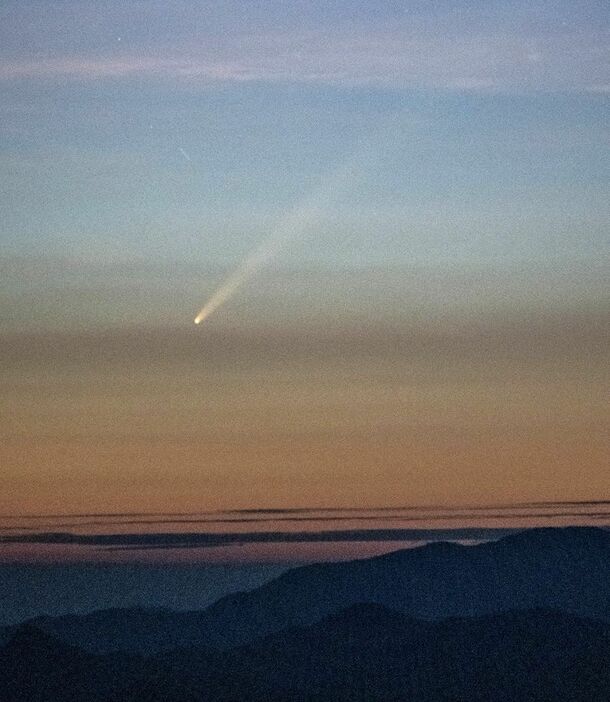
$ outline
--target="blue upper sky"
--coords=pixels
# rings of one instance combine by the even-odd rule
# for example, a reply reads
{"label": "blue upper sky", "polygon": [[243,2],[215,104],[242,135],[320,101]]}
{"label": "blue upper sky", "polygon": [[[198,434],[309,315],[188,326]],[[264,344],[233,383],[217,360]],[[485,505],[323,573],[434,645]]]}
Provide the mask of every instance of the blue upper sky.
{"label": "blue upper sky", "polygon": [[326,193],[324,211],[303,237],[281,253],[281,262],[335,267],[398,264],[436,265],[600,259],[608,237],[608,12],[604,2],[239,2],[5,1],[0,10],[0,234],[3,250],[10,255],[72,259],[194,261],[206,265],[232,265],[246,255],[289,209],[319,190],[321,181],[348,162],[351,174],[335,193]]}

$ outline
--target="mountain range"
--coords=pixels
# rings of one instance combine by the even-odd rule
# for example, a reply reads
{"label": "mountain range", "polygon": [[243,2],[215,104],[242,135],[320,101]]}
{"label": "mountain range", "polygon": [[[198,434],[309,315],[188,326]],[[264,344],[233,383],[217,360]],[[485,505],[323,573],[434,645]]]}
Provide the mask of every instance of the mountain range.
{"label": "mountain range", "polygon": [[83,616],[43,617],[3,630],[0,654],[0,699],[4,701],[85,702],[219,700],[278,701],[416,700],[422,702],[495,700],[507,702],[548,700],[572,702],[610,699],[610,531],[592,528],[533,529],[473,547],[443,542],[350,562],[318,564],[294,569],[252,591],[226,596],[202,612],[173,612],[166,610],[106,610]]}
{"label": "mountain range", "polygon": [[[572,527],[527,530],[495,541],[468,546],[451,543],[433,543],[417,548],[401,550],[377,557],[346,562],[316,564],[292,569],[254,590],[225,596],[205,610],[192,612],[173,612],[169,610],[119,609],[103,610],[80,616],[42,617],[30,620],[34,626],[68,643],[95,653],[127,651],[149,654],[182,646],[204,646],[220,649],[238,646],[291,626],[309,625],[353,604],[364,603],[378,604],[413,618],[435,620],[450,617],[471,617],[505,611],[541,608],[554,609],[581,616],[610,620],[610,531],[598,528]],[[0,629],[0,642],[6,641],[14,627]]]}

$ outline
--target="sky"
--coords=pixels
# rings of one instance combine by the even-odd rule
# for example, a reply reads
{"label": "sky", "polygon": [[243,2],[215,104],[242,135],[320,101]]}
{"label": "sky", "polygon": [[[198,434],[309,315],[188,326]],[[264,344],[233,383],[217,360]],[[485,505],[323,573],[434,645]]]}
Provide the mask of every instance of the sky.
{"label": "sky", "polygon": [[[452,2],[158,2],[4,1],[0,8],[0,508],[6,534],[36,533],[39,515],[196,513],[232,510],[468,506],[476,510],[441,526],[470,528],[477,508],[487,505],[608,499],[608,176],[609,16],[605,2]],[[46,524],[38,543],[0,544],[0,559],[34,551],[60,557],[65,544],[48,545]],[[193,318],[235,271],[249,271],[207,320],[195,327]],[[335,521],[317,520],[316,527],[340,528]],[[507,528],[506,519],[485,526]],[[416,525],[432,527],[425,514]]]}

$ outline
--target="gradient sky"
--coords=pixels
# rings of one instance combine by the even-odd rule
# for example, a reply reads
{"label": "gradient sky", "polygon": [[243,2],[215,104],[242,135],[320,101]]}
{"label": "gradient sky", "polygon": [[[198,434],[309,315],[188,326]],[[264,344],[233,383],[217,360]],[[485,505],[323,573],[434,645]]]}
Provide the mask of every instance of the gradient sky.
{"label": "gradient sky", "polygon": [[[5,1],[0,8],[0,384],[0,512],[11,515],[350,506],[449,505],[608,498],[608,173],[609,16],[606,2],[229,2]],[[313,199],[320,209],[279,255],[199,328],[192,318],[219,284],[288,214]]]}

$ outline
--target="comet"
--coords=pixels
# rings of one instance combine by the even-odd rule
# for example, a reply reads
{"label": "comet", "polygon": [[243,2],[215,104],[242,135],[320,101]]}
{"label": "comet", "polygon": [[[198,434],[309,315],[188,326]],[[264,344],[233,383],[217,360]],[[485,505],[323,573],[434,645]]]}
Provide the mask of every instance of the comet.
{"label": "comet", "polygon": [[282,251],[291,241],[302,236],[313,227],[325,210],[353,179],[356,172],[354,159],[350,159],[347,163],[323,178],[317,188],[311,194],[296,205],[280,220],[270,235],[265,238],[222,283],[201,309],[194,320],[195,325],[200,325],[236,294],[236,292]]}

